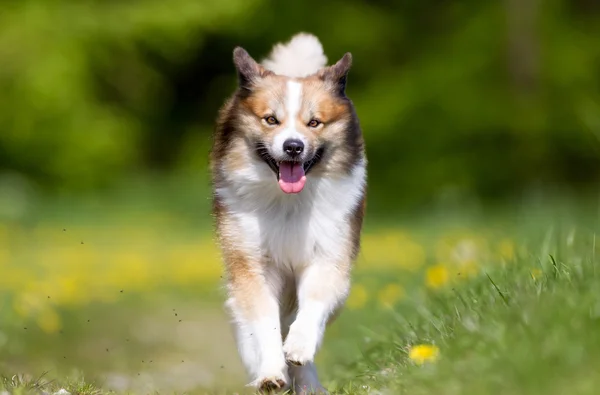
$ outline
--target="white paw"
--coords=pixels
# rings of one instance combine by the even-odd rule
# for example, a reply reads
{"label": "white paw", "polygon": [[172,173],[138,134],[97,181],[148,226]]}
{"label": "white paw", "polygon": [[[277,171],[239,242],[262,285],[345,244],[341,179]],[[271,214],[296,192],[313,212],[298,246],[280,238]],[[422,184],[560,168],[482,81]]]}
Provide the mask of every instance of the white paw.
{"label": "white paw", "polygon": [[316,339],[312,338],[304,333],[294,329],[293,324],[283,346],[283,350],[285,355],[286,361],[295,365],[305,365],[305,364],[313,361],[316,350]]}

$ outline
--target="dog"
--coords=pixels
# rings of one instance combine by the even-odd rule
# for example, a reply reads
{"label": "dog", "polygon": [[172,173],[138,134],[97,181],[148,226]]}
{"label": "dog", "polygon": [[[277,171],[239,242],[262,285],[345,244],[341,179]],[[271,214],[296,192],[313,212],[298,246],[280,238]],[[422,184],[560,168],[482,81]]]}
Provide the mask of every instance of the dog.
{"label": "dog", "polygon": [[326,327],[339,313],[349,293],[351,269],[360,249],[360,237],[366,205],[367,161],[362,133],[353,103],[346,95],[347,77],[353,56],[349,53],[329,67],[320,41],[314,35],[299,32],[289,42],[276,44],[267,58],[258,64],[241,46],[233,50],[233,62],[237,71],[237,90],[220,108],[210,154],[215,230],[225,268],[228,299],[225,305],[231,316],[239,353],[250,377],[249,385],[262,393],[292,390],[300,394],[327,393],[320,383],[314,363],[315,354],[321,345]]}

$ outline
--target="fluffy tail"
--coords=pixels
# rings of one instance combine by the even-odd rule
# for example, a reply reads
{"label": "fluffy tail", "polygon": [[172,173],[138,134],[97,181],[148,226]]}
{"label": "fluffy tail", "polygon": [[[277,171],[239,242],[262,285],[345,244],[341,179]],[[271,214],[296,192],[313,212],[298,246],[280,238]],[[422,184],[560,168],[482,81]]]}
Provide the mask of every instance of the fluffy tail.
{"label": "fluffy tail", "polygon": [[292,37],[289,42],[276,44],[267,59],[262,61],[262,65],[267,69],[272,71],[277,74],[297,78],[304,77],[313,74],[323,67],[327,64],[327,59],[324,53],[322,45],[316,36],[306,33],[299,33]]}

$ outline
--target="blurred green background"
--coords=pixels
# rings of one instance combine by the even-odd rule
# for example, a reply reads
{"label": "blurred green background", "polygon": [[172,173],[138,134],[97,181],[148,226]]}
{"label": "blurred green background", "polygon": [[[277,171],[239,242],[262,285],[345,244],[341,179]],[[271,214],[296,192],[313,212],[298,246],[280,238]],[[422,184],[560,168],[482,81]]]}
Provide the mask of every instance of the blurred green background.
{"label": "blurred green background", "polygon": [[286,40],[299,31],[308,31],[320,36],[331,63],[349,50],[355,59],[347,91],[356,104],[367,141],[370,160],[370,200],[378,207],[411,209],[416,205],[449,195],[484,197],[488,199],[506,198],[536,186],[556,185],[578,191],[597,182],[599,177],[600,95],[600,4],[592,0],[430,1],[310,1],[283,5],[269,0],[87,1],[4,1],[0,18],[0,89],[0,168],[6,176],[16,174],[46,193],[83,192],[107,187],[124,177],[154,172],[165,174],[190,171],[195,179],[206,174],[207,151],[217,109],[236,86],[231,56],[234,45],[243,45],[256,59],[266,56],[275,42]]}
{"label": "blurred green background", "polygon": [[[387,290],[382,300],[399,300],[423,283],[421,268],[447,261],[435,252],[447,231],[430,224],[461,223],[467,241],[478,235],[464,213],[559,195],[582,201],[595,196],[600,173],[600,2],[593,0],[520,0],[482,1],[402,0],[277,2],[273,0],[80,0],[4,0],[0,7],[0,246],[2,321],[0,325],[0,368],[35,373],[46,369],[65,374],[75,368],[125,389],[132,384],[119,374],[135,374],[161,359],[163,375],[140,376],[144,386],[154,376],[156,388],[185,389],[218,384],[218,377],[236,377],[232,385],[245,382],[222,310],[219,258],[211,234],[208,154],[216,111],[236,86],[231,50],[239,44],[261,60],[276,42],[285,41],[301,30],[319,36],[331,64],[348,51],[355,56],[347,91],[356,106],[366,139],[369,162],[369,204],[366,228],[368,252],[360,258],[375,269],[352,300],[374,298],[380,286]],[[338,326],[339,344],[323,355],[354,357],[346,348],[363,337]],[[512,257],[518,241],[495,235],[488,249],[498,256]],[[380,273],[402,273],[403,283],[384,288]],[[182,329],[174,315],[181,307],[192,314],[194,321]],[[503,229],[507,217],[496,215],[494,226],[483,220],[482,229]],[[220,350],[210,336],[223,336]],[[102,323],[88,327],[88,317]]]}

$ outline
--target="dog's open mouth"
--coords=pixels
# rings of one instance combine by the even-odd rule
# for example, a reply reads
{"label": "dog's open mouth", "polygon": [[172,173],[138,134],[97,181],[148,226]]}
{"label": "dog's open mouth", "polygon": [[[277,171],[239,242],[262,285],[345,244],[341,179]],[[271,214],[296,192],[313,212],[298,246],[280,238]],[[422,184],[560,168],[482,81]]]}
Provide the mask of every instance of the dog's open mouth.
{"label": "dog's open mouth", "polygon": [[266,162],[276,175],[279,185],[283,192],[290,194],[298,193],[302,191],[306,182],[306,175],[321,159],[324,151],[323,147],[319,148],[311,159],[305,162],[293,161],[283,161],[277,162],[269,153],[265,145],[259,144],[256,149],[257,154]]}

